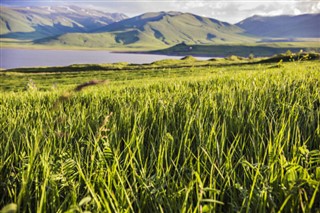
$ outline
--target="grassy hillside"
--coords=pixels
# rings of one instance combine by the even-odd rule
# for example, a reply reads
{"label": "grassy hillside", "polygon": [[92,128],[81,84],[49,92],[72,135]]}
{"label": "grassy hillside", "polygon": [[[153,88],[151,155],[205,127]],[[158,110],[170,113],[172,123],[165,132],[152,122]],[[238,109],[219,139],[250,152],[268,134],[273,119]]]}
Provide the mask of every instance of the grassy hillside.
{"label": "grassy hillside", "polygon": [[[52,37],[41,39],[34,41],[34,44],[39,45],[43,45],[55,47],[74,48],[95,48],[118,49],[124,49],[128,50],[133,49],[156,49],[165,47],[163,43],[144,33],[135,33],[133,32],[127,33],[118,33],[117,34],[111,33],[70,33],[60,36],[56,37]],[[130,41],[140,41],[138,42],[130,43]]]}
{"label": "grassy hillside", "polygon": [[0,29],[0,34],[6,34],[12,32],[31,32],[35,30],[27,23],[25,17],[21,14],[20,13],[1,6],[0,8],[1,10]]}
{"label": "grassy hillside", "polygon": [[280,54],[289,51],[296,53],[300,52],[301,50],[305,52],[312,51],[319,52],[320,48],[320,43],[316,42],[292,42],[290,43],[276,43],[254,44],[247,44],[243,45],[237,44],[227,44],[205,45],[195,45],[182,43],[169,48],[145,52],[148,53],[153,54],[176,55],[180,56],[189,55],[196,56],[219,57],[226,57],[230,56],[235,55],[243,57],[247,57],[251,55],[255,57],[269,57],[276,54]]}
{"label": "grassy hillside", "polygon": [[119,21],[127,17],[125,15],[116,13],[106,13],[101,11],[78,7],[76,6],[67,6],[45,7],[25,7],[21,8],[13,7],[8,8],[1,6],[0,23],[0,34],[1,38],[8,38],[24,40],[33,40],[71,32],[87,32],[107,25],[116,21]]}
{"label": "grassy hillside", "polygon": [[[136,70],[126,70],[127,64],[113,64],[123,70],[91,70],[89,66],[81,72],[69,72],[37,73],[1,72],[0,115],[0,182],[6,187],[0,187],[0,204],[3,212],[15,211],[62,212],[238,212],[318,212],[320,208],[319,200],[320,172],[320,117],[320,61],[296,61],[282,64],[224,64],[218,63],[200,67],[162,68],[141,67]],[[192,58],[188,57],[183,63],[196,63]],[[162,66],[169,61],[162,61],[152,65]],[[26,86],[15,91],[23,82]]]}
{"label": "grassy hillside", "polygon": [[[85,34],[81,35],[77,34],[69,34],[58,37],[54,40],[50,40],[40,41],[40,43],[49,44],[64,44],[70,46],[76,46],[78,45],[86,47],[94,45],[94,47],[100,47],[101,43],[104,42],[103,47],[112,47],[116,46],[131,47],[140,47],[149,48],[153,46],[155,50],[158,47],[164,47],[183,42],[194,44],[219,43],[234,42],[252,42],[257,40],[256,38],[250,37],[243,34],[243,30],[233,25],[213,19],[199,16],[187,13],[173,12],[160,12],[158,13],[149,13],[115,23],[109,25],[100,29],[94,33]],[[114,37],[113,41],[108,40],[104,41],[97,41],[97,34],[101,37]],[[89,43],[84,42],[86,39]]]}
{"label": "grassy hillside", "polygon": [[136,30],[146,33],[160,40],[166,44],[174,44],[182,42],[191,43],[202,43],[228,41],[251,41],[255,39],[241,35],[243,30],[235,26],[228,23],[188,13],[174,12],[160,12],[158,13],[148,13],[107,26],[99,30],[101,32],[105,31],[106,32],[130,32]]}

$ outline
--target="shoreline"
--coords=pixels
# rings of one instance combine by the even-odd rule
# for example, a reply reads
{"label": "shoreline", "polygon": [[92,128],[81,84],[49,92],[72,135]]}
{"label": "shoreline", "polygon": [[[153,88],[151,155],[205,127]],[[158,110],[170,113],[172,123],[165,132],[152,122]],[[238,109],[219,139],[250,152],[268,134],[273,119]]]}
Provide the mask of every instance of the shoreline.
{"label": "shoreline", "polygon": [[95,51],[100,50],[112,52],[132,52],[128,50],[132,49],[133,52],[142,51],[152,51],[152,49],[134,48],[114,48],[94,47],[90,47],[70,46],[65,46],[59,45],[61,46],[55,45],[42,45],[24,42],[10,42],[10,43],[3,41],[0,40],[0,49],[33,49],[38,50],[36,49],[43,50],[78,50]]}
{"label": "shoreline", "polygon": [[194,57],[207,58],[224,58],[227,56],[217,56],[202,54],[166,54],[164,53],[162,54],[158,52],[143,52],[136,51],[132,52],[122,51],[116,51],[111,53],[115,53],[132,54],[137,54],[154,55],[162,56],[175,57],[185,57],[190,56]]}

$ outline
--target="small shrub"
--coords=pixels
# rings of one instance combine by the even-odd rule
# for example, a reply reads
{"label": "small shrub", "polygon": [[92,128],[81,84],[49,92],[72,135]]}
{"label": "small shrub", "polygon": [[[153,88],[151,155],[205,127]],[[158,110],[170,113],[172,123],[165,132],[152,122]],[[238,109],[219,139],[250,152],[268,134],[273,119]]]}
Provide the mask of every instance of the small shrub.
{"label": "small shrub", "polygon": [[28,83],[27,84],[25,89],[28,91],[34,91],[38,90],[38,89],[35,83],[32,79],[29,79]]}
{"label": "small shrub", "polygon": [[249,54],[248,58],[249,60],[253,60],[254,58],[254,54],[252,53],[250,54]]}

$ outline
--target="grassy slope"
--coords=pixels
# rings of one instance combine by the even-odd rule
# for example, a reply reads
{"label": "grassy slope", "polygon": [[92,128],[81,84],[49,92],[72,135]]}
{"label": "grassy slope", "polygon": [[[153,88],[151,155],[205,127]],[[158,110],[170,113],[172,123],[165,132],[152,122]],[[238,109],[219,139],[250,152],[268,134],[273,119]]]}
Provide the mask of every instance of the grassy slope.
{"label": "grassy slope", "polygon": [[[233,42],[251,42],[256,41],[256,38],[250,37],[243,34],[241,29],[233,25],[215,20],[186,13],[150,13],[109,25],[99,30],[98,34],[71,34],[63,35],[54,40],[48,40],[40,41],[40,43],[53,44],[63,44],[71,46],[92,47],[102,47],[111,48],[115,46],[128,48],[133,47],[140,47],[149,48],[153,46],[155,47],[153,49],[167,46],[183,42],[195,44]],[[101,35],[101,38],[107,37],[108,38],[113,36],[114,40],[106,40],[102,45],[97,39],[97,35]],[[88,43],[84,42],[84,37],[91,42]]]}
{"label": "grassy slope", "polygon": [[47,37],[56,34],[60,34],[64,31],[54,28],[54,24],[59,24],[67,28],[69,27],[72,28],[72,24],[71,20],[59,18],[53,20],[49,17],[44,17],[40,15],[42,14],[35,13],[31,15],[18,12],[5,7],[1,7],[1,14],[0,25],[1,29],[0,33],[2,37],[23,40],[28,40],[33,41],[31,40]]}
{"label": "grassy slope", "polygon": [[23,40],[36,40],[46,38],[71,32],[88,32],[106,25],[115,21],[122,20],[125,16],[121,14],[115,14],[105,13],[97,10],[80,8],[73,6],[67,7],[61,6],[63,7],[54,7],[50,10],[47,8],[42,7],[14,8],[1,7],[0,22],[0,37],[5,38],[9,38]]}
{"label": "grassy slope", "polygon": [[[207,18],[199,17],[188,14],[184,14],[175,18],[166,17],[160,22],[150,23],[147,27],[161,32],[163,41],[169,44],[174,44],[183,42],[190,43],[202,43],[230,41],[253,41],[253,38],[243,36],[238,34],[242,31],[234,26],[226,26],[221,23],[221,26]],[[210,38],[209,34],[216,37]]]}
{"label": "grassy slope", "polygon": [[4,7],[1,7],[1,16],[6,17],[2,19],[0,19],[0,34],[4,34],[12,32],[30,32],[34,31],[34,28],[32,28],[31,24],[27,21],[26,17],[19,13]]}
{"label": "grassy slope", "polygon": [[232,44],[203,45],[189,45],[181,44],[165,49],[147,52],[153,54],[178,55],[190,55],[197,56],[220,57],[225,57],[233,55],[247,57],[251,54],[258,57],[264,57],[282,53],[286,52],[288,50],[295,53],[301,50],[306,51],[315,51],[319,52],[320,48],[320,44],[317,42],[288,42],[284,43],[246,44],[240,44],[236,43]]}
{"label": "grassy slope", "polygon": [[[62,47],[69,48],[67,47],[92,48],[97,48],[102,49],[100,48],[111,49],[127,49],[129,50],[134,48],[141,49],[146,49],[163,48],[164,46],[162,43],[155,39],[144,33],[140,33],[137,35],[123,33],[119,34],[109,33],[92,33],[88,34],[80,33],[69,33],[54,39],[50,38],[41,40],[36,42],[36,43],[50,47]],[[119,37],[125,40],[133,39],[137,39],[142,42],[127,45],[123,43],[123,41],[116,42]]]}
{"label": "grassy slope", "polygon": [[[0,142],[0,180],[7,187],[1,187],[0,207],[13,202],[8,208],[14,209],[55,212],[73,211],[140,212],[207,212],[232,212],[237,211],[274,212],[278,211],[293,212],[305,211],[316,212],[320,209],[319,201],[320,135],[319,129],[320,101],[320,88],[319,61],[309,62],[296,61],[275,66],[271,64],[211,65],[206,67],[147,69],[115,71],[91,71],[89,67],[86,72],[39,74],[2,73],[2,78],[10,91],[22,82],[26,84],[27,91],[15,93],[0,92],[0,123],[1,129]],[[93,78],[110,81],[76,92],[71,92],[75,86]],[[188,58],[190,64],[195,63],[192,58]],[[123,63],[114,66],[128,66]],[[46,92],[38,91],[46,87]],[[163,65],[164,61],[155,65]]]}

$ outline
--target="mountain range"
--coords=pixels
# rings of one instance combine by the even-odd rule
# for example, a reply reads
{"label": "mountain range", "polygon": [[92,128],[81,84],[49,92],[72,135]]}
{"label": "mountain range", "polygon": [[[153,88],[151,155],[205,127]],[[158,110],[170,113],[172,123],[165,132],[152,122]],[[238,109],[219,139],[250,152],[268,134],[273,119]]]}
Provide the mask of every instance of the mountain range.
{"label": "mountain range", "polygon": [[0,20],[0,37],[5,38],[13,38],[23,40],[31,40],[37,44],[105,48],[141,48],[154,49],[172,46],[180,43],[195,44],[252,43],[277,39],[288,40],[292,41],[302,38],[320,38],[320,14],[307,14],[296,16],[275,16],[271,17],[255,16],[250,17],[236,24],[232,24],[214,19],[189,13],[175,12],[160,12],[146,13],[132,18],[120,13],[108,13],[93,9],[83,8],[76,6],[57,6],[55,7],[36,7],[14,8],[1,7]]}
{"label": "mountain range", "polygon": [[233,42],[251,42],[257,39],[249,35],[245,35],[244,30],[235,25],[209,18],[203,17],[188,13],[174,12],[157,12],[155,13],[147,13],[131,18],[127,19],[108,25],[97,30],[91,31],[91,33],[80,34],[68,33],[58,37],[47,39],[38,40],[37,43],[52,44],[61,44],[74,46],[97,47],[120,47],[122,46],[138,48],[140,47],[157,48],[168,46],[184,42],[188,43],[199,44]]}
{"label": "mountain range", "polygon": [[126,15],[119,13],[108,13],[93,9],[84,8],[76,6],[34,7],[26,7],[10,8],[1,6],[0,21],[0,33],[1,37],[10,38],[14,38],[24,40],[31,40],[53,36],[59,35],[71,32],[89,32],[115,22],[128,18]]}
{"label": "mountain range", "polygon": [[294,16],[285,15],[279,16],[272,16],[268,17],[260,16],[256,15],[248,18],[236,24],[239,27],[245,30],[246,33],[257,36],[261,37],[278,38],[320,38],[320,13],[316,14],[306,14]]}

